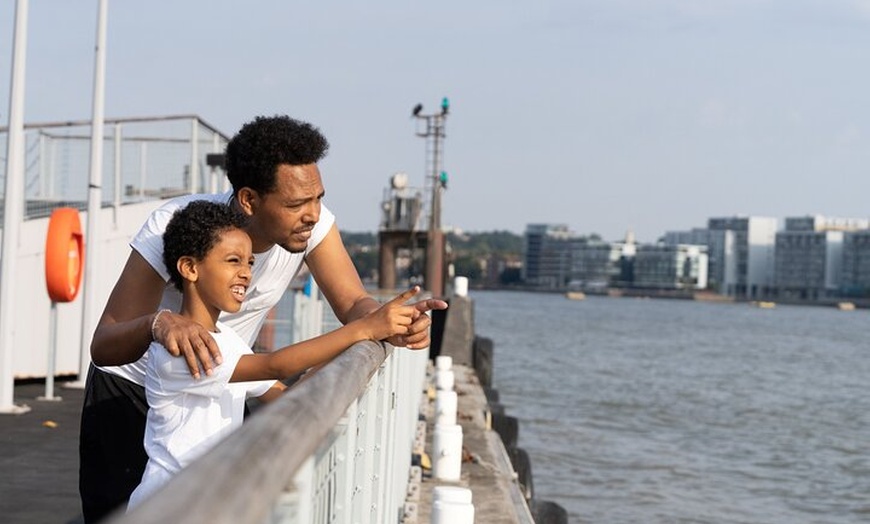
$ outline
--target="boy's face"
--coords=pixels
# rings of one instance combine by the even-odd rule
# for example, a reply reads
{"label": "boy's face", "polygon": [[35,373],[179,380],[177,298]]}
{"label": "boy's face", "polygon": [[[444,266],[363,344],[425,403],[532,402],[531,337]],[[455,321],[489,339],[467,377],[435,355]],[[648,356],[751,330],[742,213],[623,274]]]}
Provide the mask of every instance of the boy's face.
{"label": "boy's face", "polygon": [[269,193],[256,193],[252,199],[249,213],[250,219],[247,229],[253,239],[255,252],[259,253],[269,249],[276,243],[289,252],[301,252],[305,250],[313,228],[319,219],[322,198],[325,193],[317,164],[297,166],[281,164],[276,171],[276,185],[274,191]]}
{"label": "boy's face", "polygon": [[232,313],[239,311],[251,279],[251,268],[253,264],[252,246],[250,237],[242,230],[234,228],[221,233],[219,239],[203,260],[197,262],[197,279],[195,285],[202,301],[209,307]]}

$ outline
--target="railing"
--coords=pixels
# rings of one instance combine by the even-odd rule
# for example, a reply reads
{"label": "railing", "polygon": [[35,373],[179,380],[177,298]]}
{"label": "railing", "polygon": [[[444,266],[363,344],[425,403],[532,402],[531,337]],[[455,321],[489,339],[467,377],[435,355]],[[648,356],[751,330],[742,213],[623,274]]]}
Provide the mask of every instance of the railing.
{"label": "railing", "polygon": [[150,522],[198,523],[202,522],[316,524],[400,522],[407,492],[413,443],[428,361],[428,351],[415,351],[369,342],[360,342],[293,386],[282,398],[257,410],[241,428],[177,476],[166,487],[126,515],[117,515],[112,522],[128,524]]}
{"label": "railing", "polygon": [[[226,179],[216,166],[208,165],[207,154],[224,152],[228,137],[194,114],[157,117],[113,119],[105,119],[104,174],[102,184],[102,207],[173,197],[180,194],[214,192],[229,188]],[[85,209],[88,192],[90,143],[90,120],[25,124],[25,171],[24,178],[25,218],[48,216],[53,208],[63,206]],[[0,196],[4,190],[7,129],[0,126]]]}

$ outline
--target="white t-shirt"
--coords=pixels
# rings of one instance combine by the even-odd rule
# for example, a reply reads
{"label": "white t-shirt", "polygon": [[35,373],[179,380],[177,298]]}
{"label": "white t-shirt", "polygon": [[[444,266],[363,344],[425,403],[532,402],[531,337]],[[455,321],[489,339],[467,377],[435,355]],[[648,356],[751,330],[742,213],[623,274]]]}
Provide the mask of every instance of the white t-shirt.
{"label": "white t-shirt", "polygon": [[[270,309],[280,300],[287,288],[302,266],[304,259],[325,237],[335,222],[335,216],[322,204],[319,220],[313,230],[305,252],[292,254],[276,244],[266,253],[255,253],[250,286],[240,310],[234,314],[222,313],[219,319],[233,329],[249,346],[253,345]],[[217,194],[200,194],[183,196],[169,201],[153,212],[131,242],[130,246],[143,257],[166,282],[160,308],[167,308],[174,312],[180,311],[181,295],[168,280],[169,276],[163,261],[163,233],[174,212],[195,200],[203,200],[226,203],[232,198],[232,192]],[[100,369],[127,379],[140,385],[144,384],[145,371],[148,355],[147,351],[137,362],[120,366],[105,366]]]}
{"label": "white t-shirt", "polygon": [[149,407],[144,440],[144,446],[149,458],[141,482],[131,496],[129,507],[138,504],[166,483],[170,478],[214,446],[231,432],[243,424],[245,398],[261,396],[274,384],[273,380],[230,383],[230,379],[239,360],[244,354],[253,354],[248,345],[227,325],[217,322],[218,332],[212,334],[222,353],[223,363],[215,368],[212,376],[203,376],[198,380],[193,379],[184,359],[171,356],[162,345],[154,342],[149,346],[145,390]]}

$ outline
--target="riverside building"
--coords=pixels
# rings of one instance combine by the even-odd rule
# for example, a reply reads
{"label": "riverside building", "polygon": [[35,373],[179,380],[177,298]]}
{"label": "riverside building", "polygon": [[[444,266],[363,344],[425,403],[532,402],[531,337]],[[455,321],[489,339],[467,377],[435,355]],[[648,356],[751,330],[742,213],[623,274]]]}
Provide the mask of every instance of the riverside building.
{"label": "riverside building", "polygon": [[724,282],[736,282],[735,232],[730,230],[713,230],[701,228],[694,228],[689,231],[668,231],[663,238],[664,243],[668,245],[698,245],[707,247],[708,266],[707,287],[712,291],[724,293]]}
{"label": "riverside building", "polygon": [[596,238],[585,239],[575,244],[571,256],[571,283],[589,290],[601,289],[613,286],[625,286],[630,284],[632,280],[631,261],[635,255],[636,247],[630,233],[624,242],[607,242]]}
{"label": "riverside building", "polygon": [[524,260],[522,278],[527,284],[544,289],[563,289],[570,279],[571,261],[571,253],[574,245],[581,241],[565,224],[528,224],[524,236]]}
{"label": "riverside building", "polygon": [[707,285],[708,258],[706,246],[681,244],[672,245],[666,244],[640,245],[635,256],[633,272],[633,287],[674,290],[705,289]]}
{"label": "riverside building", "polygon": [[870,230],[845,232],[843,239],[843,267],[841,287],[843,296],[850,297],[865,297],[870,296]]}
{"label": "riverside building", "polygon": [[[785,218],[785,230],[776,234],[775,261],[775,283],[778,297],[786,299],[815,300],[840,296],[844,288],[853,284],[844,285],[844,241],[846,232],[865,231],[870,227],[867,219],[837,218],[813,216]],[[850,270],[854,275],[854,255]],[[851,253],[856,253],[853,240]]]}
{"label": "riverside building", "polygon": [[773,284],[775,237],[777,230],[777,219],[768,217],[752,217],[734,216],[736,217],[708,218],[708,230],[713,231],[733,231],[733,242],[734,270],[733,275],[726,271],[720,287],[720,293],[740,298],[762,298],[770,296],[773,290]]}
{"label": "riverside building", "polygon": [[735,216],[709,218],[707,228],[696,228],[689,231],[672,231],[665,234],[664,243],[670,245],[691,244],[689,245],[706,245],[709,261],[709,288],[719,293],[738,298],[749,298],[753,299],[771,296],[774,290],[774,254],[777,223],[776,218]]}

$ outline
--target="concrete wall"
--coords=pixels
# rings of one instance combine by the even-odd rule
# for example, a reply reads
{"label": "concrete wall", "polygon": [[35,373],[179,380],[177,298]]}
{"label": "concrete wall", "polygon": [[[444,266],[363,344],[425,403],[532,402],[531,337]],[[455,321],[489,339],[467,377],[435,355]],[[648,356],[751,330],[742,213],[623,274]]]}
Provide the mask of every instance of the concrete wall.
{"label": "concrete wall", "polygon": [[[156,200],[143,203],[127,205],[117,208],[105,208],[100,211],[97,254],[96,260],[85,260],[85,264],[96,264],[94,283],[83,282],[79,295],[71,303],[57,303],[56,375],[74,375],[79,374],[84,294],[88,288],[94,317],[90,325],[94,325],[102,313],[105,303],[126,261],[130,251],[128,243],[152,210],[164,202]],[[45,245],[49,218],[26,220],[21,225],[16,278],[10,283],[14,288],[15,306],[12,338],[13,342],[12,373],[15,378],[45,377],[48,366],[48,355],[51,347],[50,326],[51,304],[45,284]],[[83,231],[87,226],[87,211],[80,214]]]}

